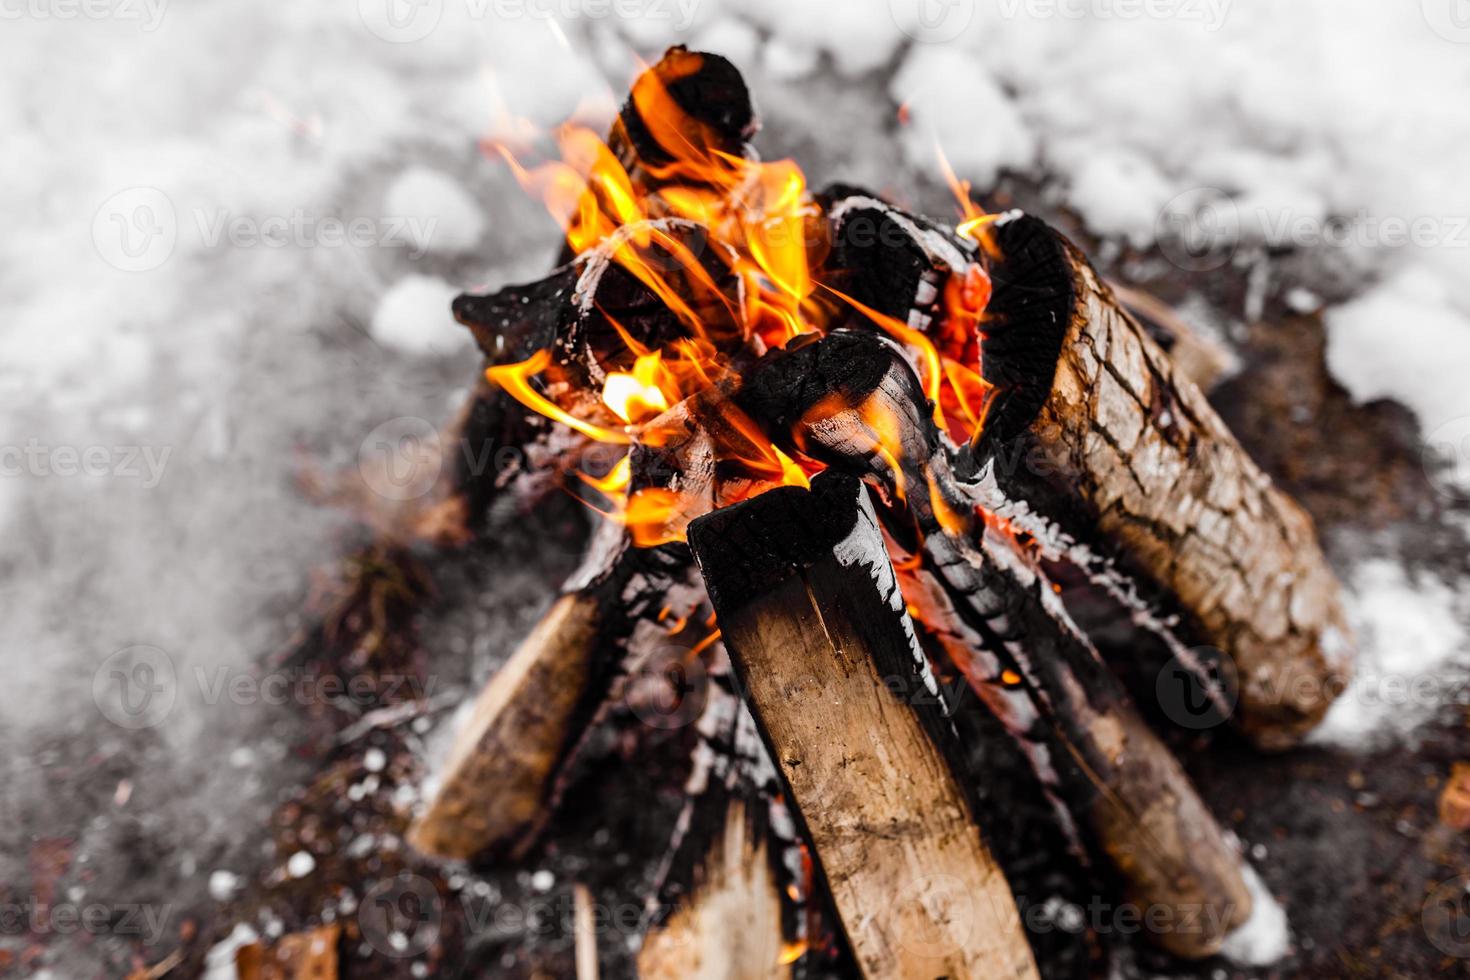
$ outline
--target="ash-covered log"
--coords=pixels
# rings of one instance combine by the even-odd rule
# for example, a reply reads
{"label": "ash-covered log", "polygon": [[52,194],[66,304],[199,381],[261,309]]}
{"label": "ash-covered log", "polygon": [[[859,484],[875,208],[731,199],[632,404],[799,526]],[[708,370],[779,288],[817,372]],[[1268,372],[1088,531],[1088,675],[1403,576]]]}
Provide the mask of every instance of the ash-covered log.
{"label": "ash-covered log", "polygon": [[694,521],[688,533],[745,696],[798,811],[860,967],[867,976],[953,976],[1032,977],[1038,974],[1007,883],[986,847],[956,773],[959,755],[931,673],[915,639],[867,492],[856,479],[834,472],[816,477],[811,490],[784,487]]}
{"label": "ash-covered log", "polygon": [[1311,518],[1255,465],[1195,386],[1121,306],[1078,249],[1042,221],[1023,217],[996,225],[993,236],[1002,257],[990,267],[996,286],[984,327],[982,371],[997,391],[966,476],[993,479],[1003,498],[993,508],[1023,526],[1027,510],[1053,524],[1075,541],[1141,577],[1153,597],[1184,616],[1185,635],[1225,652],[1240,678],[1236,723],[1257,745],[1270,750],[1288,748],[1319,722],[1345,682],[1354,643],[1343,612],[1339,584],[1321,552]]}

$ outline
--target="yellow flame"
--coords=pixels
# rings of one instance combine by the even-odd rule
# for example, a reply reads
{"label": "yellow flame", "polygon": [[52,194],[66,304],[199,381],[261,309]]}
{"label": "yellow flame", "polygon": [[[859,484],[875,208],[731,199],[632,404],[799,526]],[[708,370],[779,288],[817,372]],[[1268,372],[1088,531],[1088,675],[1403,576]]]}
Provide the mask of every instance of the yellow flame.
{"label": "yellow flame", "polygon": [[633,441],[627,433],[607,428],[579,419],[560,408],[531,387],[529,379],[540,374],[551,362],[550,350],[541,350],[525,361],[512,364],[493,366],[487,369],[486,376],[491,383],[497,385],[532,410],[560,422],[598,441],[617,444],[629,444]]}

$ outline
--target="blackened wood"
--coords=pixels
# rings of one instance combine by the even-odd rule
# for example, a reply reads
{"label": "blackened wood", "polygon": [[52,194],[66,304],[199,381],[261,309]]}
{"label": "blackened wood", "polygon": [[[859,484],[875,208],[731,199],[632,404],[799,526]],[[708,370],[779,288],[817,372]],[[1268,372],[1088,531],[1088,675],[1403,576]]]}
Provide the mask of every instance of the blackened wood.
{"label": "blackened wood", "polygon": [[998,387],[996,406],[977,445],[973,467],[994,479],[1005,496],[1026,505],[1070,536],[1142,578],[1149,596],[1182,614],[1187,635],[1224,652],[1239,679],[1239,704],[1234,717],[1240,728],[1262,748],[1279,749],[1292,745],[1317,724],[1345,683],[1354,643],[1342,607],[1340,585],[1321,552],[1311,518],[1271,482],[1240,446],[1196,387],[1120,305],[1083,256],[1069,242],[1036,218],[1000,224],[995,237],[1004,258],[993,267],[996,288],[983,348],[984,376]]}
{"label": "blackened wood", "polygon": [[[758,127],[756,113],[743,77],[731,62],[717,54],[691,51],[681,45],[669,48],[659,62],[635,80],[631,94],[623,106],[609,142],[620,155],[628,153],[641,165],[663,166],[677,158],[688,159],[693,151],[702,154],[716,151],[739,156]],[[660,144],[639,106],[650,89],[661,89],[677,109],[683,145],[665,146]]]}
{"label": "blackened wood", "polygon": [[1140,717],[1091,644],[1072,623],[1043,571],[1030,562],[1012,537],[977,518],[974,503],[951,469],[917,379],[900,353],[876,335],[843,331],[770,364],[760,376],[759,403],[779,424],[770,434],[816,458],[873,479],[884,489],[885,520],[895,542],[912,541],[915,561],[900,561],[906,596],[953,662],[1030,755],[1039,777],[1073,816],[1088,842],[1116,873],[1129,900],[1144,908],[1166,909],[1171,928],[1155,931],[1150,937],[1177,955],[1198,958],[1216,953],[1227,934],[1249,916],[1251,902],[1237,855],[1174,758]]}
{"label": "blackened wood", "polygon": [[1037,973],[1010,891],[981,838],[955,772],[957,747],[910,624],[867,496],[857,480],[833,472],[816,478],[810,491],[783,487],[701,519],[690,526],[690,539],[748,702],[805,825],[859,964],[867,976],[1032,977]]}

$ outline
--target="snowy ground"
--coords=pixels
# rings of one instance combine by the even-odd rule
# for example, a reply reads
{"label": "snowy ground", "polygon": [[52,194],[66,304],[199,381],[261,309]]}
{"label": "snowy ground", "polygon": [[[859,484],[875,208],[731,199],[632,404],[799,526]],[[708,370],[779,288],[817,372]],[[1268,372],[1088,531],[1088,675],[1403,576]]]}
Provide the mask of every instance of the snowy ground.
{"label": "snowy ground", "polygon": [[[569,118],[608,119],[637,62],[675,41],[727,54],[749,73],[768,123],[762,149],[799,157],[817,183],[843,177],[941,209],[934,144],[983,192],[1002,174],[1025,176],[1049,214],[1067,214],[1099,242],[1101,261],[1128,248],[1185,283],[1229,276],[1262,285],[1231,306],[1201,294],[1180,304],[1238,343],[1272,291],[1303,312],[1325,307],[1328,369],[1356,401],[1396,400],[1414,414],[1436,508],[1344,539],[1336,549],[1365,644],[1360,677],[1319,737],[1354,750],[1413,737],[1465,675],[1470,596],[1462,580],[1414,552],[1418,541],[1463,542],[1470,489],[1470,247],[1470,23],[1462,0],[843,0],[417,0],[310,3],[19,0],[2,4],[0,209],[10,220],[0,247],[0,594],[6,614],[7,697],[0,701],[0,881],[63,882],[67,901],[86,906],[91,885],[139,883],[136,901],[190,907],[229,897],[225,869],[245,874],[262,861],[260,827],[299,774],[289,751],[299,693],[280,696],[261,686],[260,658],[288,639],[308,571],[339,553],[349,517],[303,496],[294,479],[304,466],[355,473],[381,425],[405,416],[443,425],[473,379],[475,356],[447,311],[453,293],[541,275],[557,249],[556,231],[477,142]],[[495,581],[510,605],[476,653],[485,668],[523,627],[537,598],[526,571],[507,566]],[[143,866],[80,872],[110,849],[143,841]],[[69,841],[67,870],[42,876],[37,857],[47,840]],[[146,677],[156,698],[120,703],[114,684]]]}

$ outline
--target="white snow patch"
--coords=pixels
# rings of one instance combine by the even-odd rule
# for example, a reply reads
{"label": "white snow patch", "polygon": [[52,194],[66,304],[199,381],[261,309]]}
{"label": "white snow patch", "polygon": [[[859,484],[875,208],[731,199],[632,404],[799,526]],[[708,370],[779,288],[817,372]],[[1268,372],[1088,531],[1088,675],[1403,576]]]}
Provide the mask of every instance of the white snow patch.
{"label": "white snow patch", "polygon": [[258,941],[260,935],[249,926],[243,923],[238,923],[227,937],[216,944],[207,952],[203,980],[239,980],[239,975],[236,965],[236,955],[239,949]]}
{"label": "white snow patch", "polygon": [[385,220],[402,223],[413,231],[413,244],[428,252],[455,253],[471,250],[479,243],[485,228],[482,208],[458,181],[443,172],[417,165],[408,169],[395,180],[386,193],[383,207]]}
{"label": "white snow patch", "polygon": [[1248,966],[1266,966],[1283,958],[1289,950],[1290,938],[1287,916],[1283,908],[1270,893],[1254,868],[1244,864],[1243,876],[1252,900],[1252,914],[1244,924],[1226,937],[1221,954],[1236,963]]}
{"label": "white snow patch", "polygon": [[1466,654],[1470,652],[1470,641],[1455,590],[1433,577],[1410,578],[1402,566],[1388,559],[1374,559],[1359,566],[1351,576],[1349,615],[1358,637],[1359,651],[1355,676],[1310,740],[1359,749],[1407,734],[1440,709],[1467,669]]}
{"label": "white snow patch", "polygon": [[445,355],[455,353],[470,344],[471,334],[453,319],[449,307],[459,291],[437,277],[410,275],[398,281],[380,300],[372,319],[371,334],[379,343],[401,352],[420,355]]}
{"label": "white snow patch", "polygon": [[302,878],[310,874],[316,868],[316,863],[312,854],[303,850],[295,853],[289,858],[286,867],[287,873],[293,878]]}
{"label": "white snow patch", "polygon": [[1454,419],[1470,416],[1470,387],[1463,373],[1470,368],[1470,318],[1451,306],[1442,284],[1422,269],[1403,273],[1329,313],[1326,358],[1329,369],[1359,403],[1390,397],[1415,411],[1426,432]]}
{"label": "white snow patch", "polygon": [[1022,168],[1031,164],[1036,154],[1036,141],[1018,114],[1017,107],[979,60],[959,49],[916,46],[894,77],[890,90],[893,100],[908,107],[910,123],[901,133],[906,157],[920,172],[937,173],[936,143],[941,148],[958,174],[983,187],[992,181],[1003,167]]}
{"label": "white snow patch", "polygon": [[218,902],[228,901],[234,894],[240,883],[240,877],[227,870],[217,870],[211,873],[208,882],[208,890],[211,897]]}

